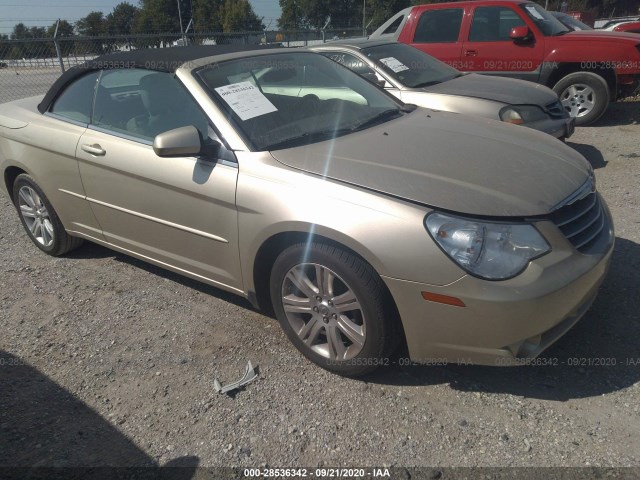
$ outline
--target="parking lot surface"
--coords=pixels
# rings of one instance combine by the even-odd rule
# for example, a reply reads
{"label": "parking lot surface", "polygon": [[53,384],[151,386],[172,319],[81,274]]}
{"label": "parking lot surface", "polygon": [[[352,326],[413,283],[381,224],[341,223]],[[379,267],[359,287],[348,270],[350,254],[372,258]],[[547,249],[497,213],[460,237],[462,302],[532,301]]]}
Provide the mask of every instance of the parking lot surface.
{"label": "parking lot surface", "polygon": [[[406,366],[401,352],[390,366],[359,380],[338,377],[310,364],[289,343],[276,321],[253,310],[245,300],[92,244],[59,259],[46,256],[30,243],[8,198],[0,196],[0,431],[5,446],[0,450],[0,465],[76,466],[81,465],[163,465],[180,457],[191,456],[202,466],[562,466],[640,466],[640,113],[640,101],[615,104],[595,126],[579,128],[568,143],[587,157],[595,169],[598,187],[608,202],[615,221],[617,239],[611,271],[588,315],[543,355],[536,366],[505,368],[449,365]],[[225,383],[240,378],[248,359],[259,366],[259,378],[231,397],[214,393],[214,377]]]}

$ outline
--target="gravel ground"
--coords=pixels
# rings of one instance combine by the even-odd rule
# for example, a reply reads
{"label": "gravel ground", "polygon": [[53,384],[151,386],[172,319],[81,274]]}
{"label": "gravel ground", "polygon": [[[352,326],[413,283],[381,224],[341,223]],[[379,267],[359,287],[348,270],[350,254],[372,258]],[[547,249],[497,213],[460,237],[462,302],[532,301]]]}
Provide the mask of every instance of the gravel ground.
{"label": "gravel ground", "polygon": [[[610,205],[616,224],[617,240],[611,271],[592,309],[581,322],[542,356],[559,362],[558,366],[503,368],[463,366],[391,366],[360,380],[340,378],[306,362],[288,341],[275,320],[257,313],[244,300],[89,243],[65,258],[50,258],[31,245],[8,198],[0,196],[0,326],[0,443],[0,465],[68,466],[73,465],[162,465],[186,455],[202,466],[586,466],[640,466],[640,189],[640,102],[617,103],[596,127],[579,128],[569,142],[595,165],[599,188]],[[217,395],[212,388],[215,376],[226,382],[239,378],[248,359],[260,367],[260,378],[233,396]],[[567,365],[574,359],[601,359],[609,365]]]}

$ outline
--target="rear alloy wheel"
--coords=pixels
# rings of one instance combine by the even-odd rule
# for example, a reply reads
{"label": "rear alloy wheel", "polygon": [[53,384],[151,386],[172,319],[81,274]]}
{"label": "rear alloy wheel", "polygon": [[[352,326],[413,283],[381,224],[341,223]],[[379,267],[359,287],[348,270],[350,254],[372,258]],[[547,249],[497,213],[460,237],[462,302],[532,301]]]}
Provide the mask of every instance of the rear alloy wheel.
{"label": "rear alloy wheel", "polygon": [[25,230],[35,245],[43,251],[53,256],[61,255],[77,247],[82,243],[81,239],[69,236],[62,225],[55,211],[42,191],[33,178],[25,174],[21,174],[16,179],[13,186],[13,200]]}
{"label": "rear alloy wheel", "polygon": [[308,358],[322,367],[343,375],[353,376],[365,374],[386,363],[385,356],[393,343],[389,317],[385,313],[385,296],[382,281],[372,267],[361,259],[336,247],[321,243],[296,244],[282,252],[276,260],[271,275],[271,297],[277,317],[284,331],[297,348]]}
{"label": "rear alloy wheel", "polygon": [[589,125],[597,120],[604,114],[610,101],[609,89],[605,80],[599,75],[589,72],[577,72],[568,75],[561,79],[553,88],[558,95],[563,106],[570,116],[575,117],[576,125],[581,126]]}

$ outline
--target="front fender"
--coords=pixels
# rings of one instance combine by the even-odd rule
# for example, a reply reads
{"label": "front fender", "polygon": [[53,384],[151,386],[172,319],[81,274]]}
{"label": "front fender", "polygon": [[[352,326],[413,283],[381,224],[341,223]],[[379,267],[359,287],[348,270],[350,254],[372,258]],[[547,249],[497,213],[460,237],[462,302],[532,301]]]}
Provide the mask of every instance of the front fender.
{"label": "front fender", "polygon": [[423,223],[428,208],[400,200],[378,193],[327,179],[282,165],[267,153],[238,152],[240,168],[237,191],[239,247],[244,282],[247,293],[255,290],[253,275],[257,253],[263,244],[275,235],[292,232],[322,236],[347,247],[369,262],[380,275],[440,285],[448,284],[464,276],[464,272],[451,261],[445,257],[427,233]]}

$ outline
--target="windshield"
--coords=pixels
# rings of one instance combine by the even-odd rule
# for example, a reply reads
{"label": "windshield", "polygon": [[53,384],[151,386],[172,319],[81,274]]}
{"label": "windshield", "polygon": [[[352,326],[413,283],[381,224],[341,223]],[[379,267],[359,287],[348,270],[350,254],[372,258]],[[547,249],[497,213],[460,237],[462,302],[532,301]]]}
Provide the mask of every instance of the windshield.
{"label": "windshield", "polygon": [[581,30],[592,30],[592,27],[585,24],[574,17],[570,15],[560,12],[550,12],[551,14],[566,26],[574,30],[580,31]]}
{"label": "windshield", "polygon": [[560,21],[542,7],[533,3],[520,4],[520,6],[531,20],[532,20],[545,36],[555,36],[564,34],[570,32],[571,29],[562,24]]}
{"label": "windshield", "polygon": [[461,75],[459,71],[417,49],[407,45],[394,43],[372,47],[364,48],[363,53],[390,76],[405,86],[412,88],[418,88],[444,82]]}
{"label": "windshield", "polygon": [[319,54],[307,52],[262,55],[212,64],[195,72],[216,103],[226,111],[252,149],[259,151],[279,149],[303,145],[333,138],[388,121],[406,112],[404,105],[348,69]]}

